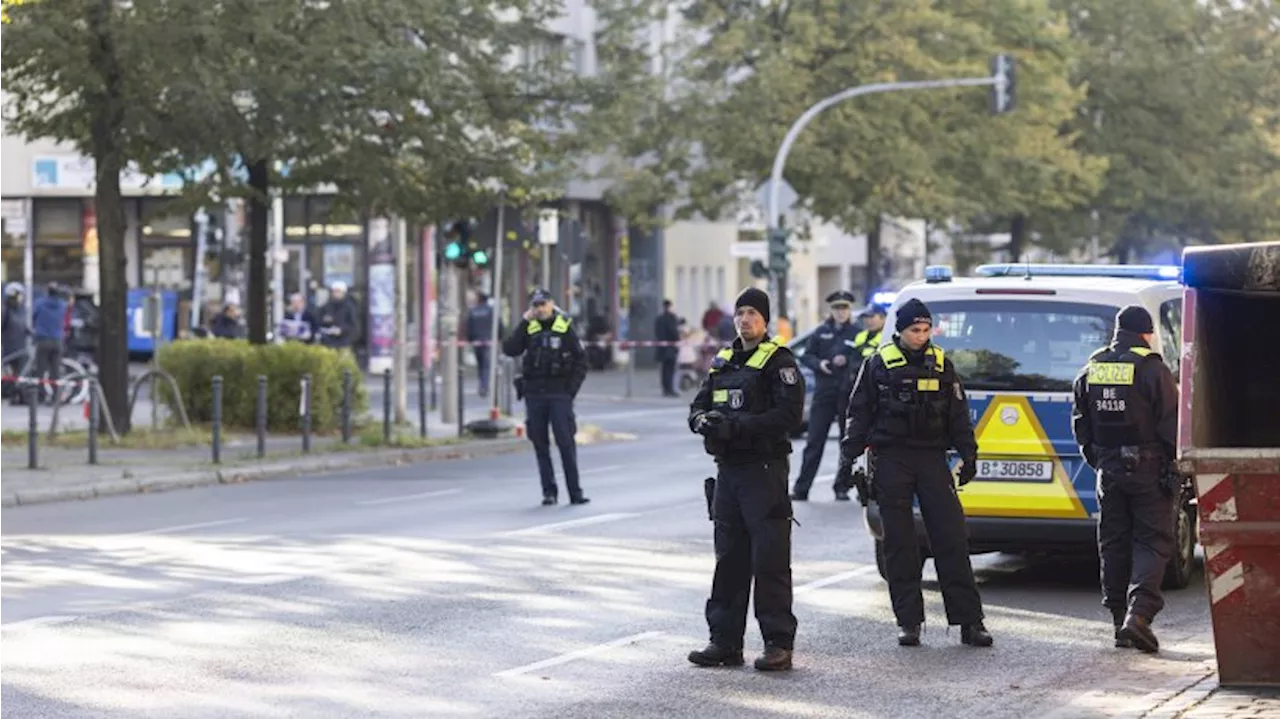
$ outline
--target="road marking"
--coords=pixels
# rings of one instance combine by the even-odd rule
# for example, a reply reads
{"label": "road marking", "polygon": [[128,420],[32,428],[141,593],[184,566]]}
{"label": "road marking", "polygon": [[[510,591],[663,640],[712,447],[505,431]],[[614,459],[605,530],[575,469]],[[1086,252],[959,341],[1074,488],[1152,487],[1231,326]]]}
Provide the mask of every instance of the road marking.
{"label": "road marking", "polygon": [[206,528],[247,522],[250,518],[245,517],[238,518],[164,527],[155,529],[116,535],[114,536],[139,536],[164,534],[194,529]]}
{"label": "road marking", "polygon": [[877,568],[873,565],[865,565],[855,569],[810,582],[795,588],[793,594],[798,595],[806,593],[845,581],[845,580],[869,574],[877,573]]}
{"label": "road marking", "polygon": [[560,522],[540,525],[502,533],[503,536],[521,536],[551,532],[562,529],[598,524],[641,516],[639,513],[606,513]]}
{"label": "road marking", "polygon": [[580,475],[583,476],[606,473],[615,471],[625,469],[625,465],[607,465],[609,466],[595,467],[580,471]]}
{"label": "road marking", "polygon": [[80,618],[74,615],[48,615],[4,623],[2,628],[7,629],[14,628],[63,624]]}
{"label": "road marking", "polygon": [[370,506],[438,497],[462,493],[462,488],[453,488],[413,494],[355,501],[356,505]]}
{"label": "road marking", "polygon": [[495,673],[494,677],[512,677],[547,668],[564,664],[575,660],[604,652],[614,648],[631,644],[663,635],[663,631],[649,631],[625,637],[605,643],[566,653],[555,657]]}

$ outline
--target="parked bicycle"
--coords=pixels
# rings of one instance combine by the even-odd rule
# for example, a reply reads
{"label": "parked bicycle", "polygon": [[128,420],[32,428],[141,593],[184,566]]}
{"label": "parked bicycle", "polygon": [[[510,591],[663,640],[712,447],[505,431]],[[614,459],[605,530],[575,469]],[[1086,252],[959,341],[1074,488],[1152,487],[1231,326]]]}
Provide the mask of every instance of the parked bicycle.
{"label": "parked bicycle", "polygon": [[61,358],[59,380],[56,384],[47,382],[48,376],[37,376],[35,352],[27,348],[3,357],[5,396],[16,403],[27,402],[26,387],[31,381],[41,381],[39,398],[42,403],[52,404],[55,398],[62,404],[79,404],[88,400],[89,386],[88,378],[98,370],[91,355],[79,352],[73,357]]}

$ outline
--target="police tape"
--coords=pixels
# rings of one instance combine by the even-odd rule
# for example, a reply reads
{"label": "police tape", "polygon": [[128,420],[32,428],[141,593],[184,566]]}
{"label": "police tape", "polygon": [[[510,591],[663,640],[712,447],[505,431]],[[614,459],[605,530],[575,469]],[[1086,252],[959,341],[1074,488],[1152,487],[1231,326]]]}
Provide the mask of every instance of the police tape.
{"label": "police tape", "polygon": [[[713,347],[719,349],[722,345],[718,343],[693,343],[666,341],[624,340],[602,341],[585,341],[581,344],[588,347],[616,347],[622,349],[627,349],[639,347],[690,347],[697,350]],[[461,347],[489,346],[495,344],[490,340],[455,340],[452,344]],[[437,346],[450,344],[442,341],[433,342]]]}
{"label": "police tape", "polygon": [[57,385],[65,383],[73,384],[83,380],[83,378],[58,379],[39,377],[0,375],[0,382],[11,383],[22,385]]}

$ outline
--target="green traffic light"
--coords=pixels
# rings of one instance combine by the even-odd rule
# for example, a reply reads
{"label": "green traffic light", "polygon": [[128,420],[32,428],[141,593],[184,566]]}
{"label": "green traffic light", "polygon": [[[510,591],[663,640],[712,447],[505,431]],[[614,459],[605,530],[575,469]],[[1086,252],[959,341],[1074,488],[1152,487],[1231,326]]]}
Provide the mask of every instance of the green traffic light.
{"label": "green traffic light", "polygon": [[476,265],[486,265],[489,259],[486,251],[482,250],[476,250],[471,256]]}
{"label": "green traffic light", "polygon": [[462,247],[461,243],[454,241],[456,242],[451,242],[446,246],[444,254],[446,259],[451,260],[456,260],[462,255]]}

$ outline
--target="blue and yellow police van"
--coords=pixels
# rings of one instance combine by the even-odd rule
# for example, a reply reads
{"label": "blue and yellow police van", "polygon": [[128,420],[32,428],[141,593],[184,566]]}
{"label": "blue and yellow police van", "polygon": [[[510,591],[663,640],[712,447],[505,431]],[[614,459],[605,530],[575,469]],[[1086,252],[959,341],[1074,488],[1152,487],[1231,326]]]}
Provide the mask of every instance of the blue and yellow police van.
{"label": "blue and yellow police van", "polygon": [[[1177,378],[1181,346],[1182,289],[1177,266],[992,264],[978,267],[972,277],[953,277],[949,267],[927,267],[925,279],[901,288],[890,309],[886,327],[894,327],[896,309],[909,299],[919,299],[928,306],[934,319],[933,341],[951,359],[965,386],[979,450],[977,477],[958,492],[966,515],[971,553],[1004,552],[1022,554],[1096,554],[1097,497],[1095,472],[1085,462],[1071,432],[1072,387],[1074,379],[1094,351],[1111,342],[1117,310],[1132,303],[1146,307],[1155,321],[1154,347]],[[1177,553],[1167,570],[1165,586],[1180,588],[1189,584],[1195,558],[1195,497],[1187,495],[1176,518]],[[877,563],[883,572],[882,528],[877,507],[872,501],[865,512],[866,525],[876,542]],[[924,556],[928,557],[928,540],[917,510],[916,525]]]}

